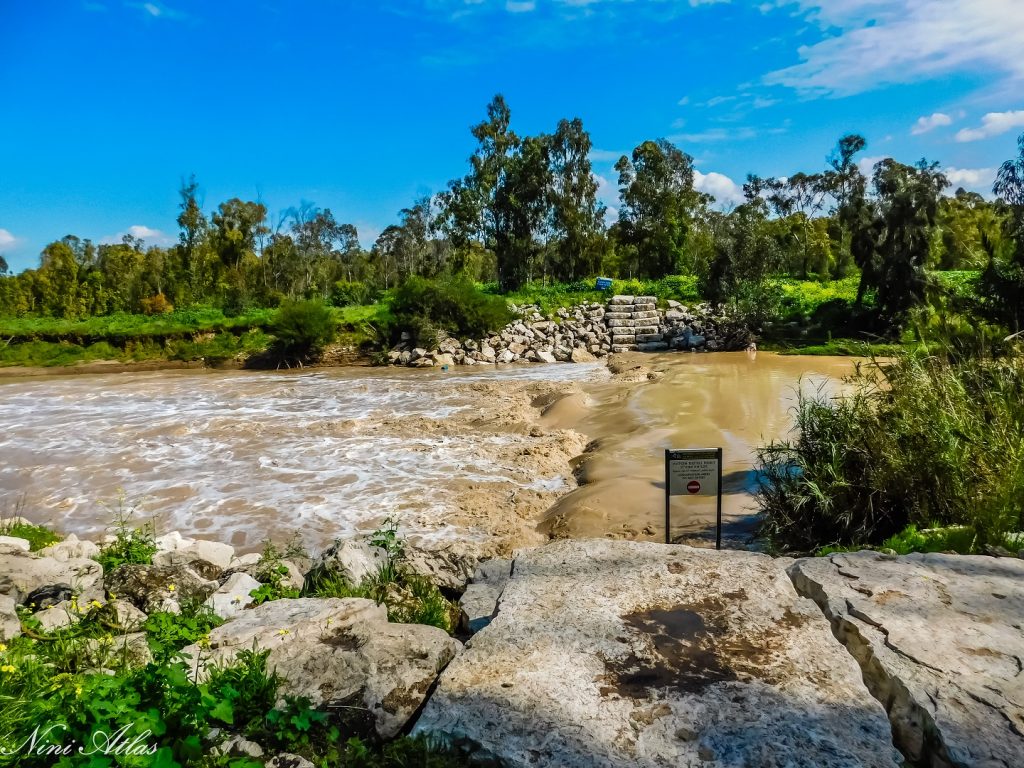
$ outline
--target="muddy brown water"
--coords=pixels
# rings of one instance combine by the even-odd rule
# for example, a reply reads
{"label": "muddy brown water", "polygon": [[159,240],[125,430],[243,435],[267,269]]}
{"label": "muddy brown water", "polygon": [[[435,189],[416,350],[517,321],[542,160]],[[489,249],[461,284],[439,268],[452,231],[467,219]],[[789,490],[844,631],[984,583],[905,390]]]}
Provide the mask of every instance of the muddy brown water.
{"label": "muddy brown water", "polygon": [[[0,514],[21,513],[69,532],[96,536],[108,526],[120,496],[141,508],[140,517],[158,519],[160,528],[221,539],[245,550],[295,531],[313,548],[350,533],[369,530],[394,514],[407,532],[428,538],[474,540],[490,552],[541,541],[547,535],[661,538],[663,449],[723,445],[726,457],[726,515],[730,522],[749,516],[752,460],[756,445],[788,433],[797,386],[834,391],[853,365],[851,360],[739,354],[644,356],[642,364],[664,374],[658,381],[624,381],[601,364],[517,366],[497,370],[463,369],[448,372],[358,368],[279,373],[232,371],[162,371],[0,380]],[[708,510],[678,503],[676,537],[707,535]],[[550,404],[538,420],[537,404]]]}

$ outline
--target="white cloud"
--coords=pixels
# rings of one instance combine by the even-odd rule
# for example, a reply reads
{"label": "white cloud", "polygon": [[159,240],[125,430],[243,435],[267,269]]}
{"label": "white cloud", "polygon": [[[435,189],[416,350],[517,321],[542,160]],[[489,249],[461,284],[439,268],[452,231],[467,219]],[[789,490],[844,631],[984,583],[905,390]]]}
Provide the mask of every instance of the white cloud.
{"label": "white cloud", "polygon": [[506,10],[512,13],[521,13],[534,11],[536,7],[534,0],[509,0],[506,3]]}
{"label": "white cloud", "polygon": [[889,157],[886,156],[872,156],[868,157],[862,157],[857,163],[859,169],[863,175],[869,177],[873,174],[875,165]]}
{"label": "white cloud", "polygon": [[934,130],[935,128],[948,126],[952,124],[953,120],[948,114],[937,112],[929,116],[923,116],[918,119],[911,131],[912,135],[920,135]]}
{"label": "white cloud", "polygon": [[131,225],[125,231],[103,237],[100,241],[101,244],[116,244],[121,243],[125,235],[129,235],[135,238],[145,241],[147,245],[166,246],[171,244],[175,240],[160,230],[143,225]]}
{"label": "white cloud", "polygon": [[727,176],[716,172],[705,174],[694,170],[694,187],[700,191],[714,196],[719,203],[737,205],[745,200],[742,187]]}
{"label": "white cloud", "polygon": [[10,247],[16,244],[19,240],[8,230],[0,227],[0,249]]}
{"label": "white cloud", "polygon": [[685,96],[680,99],[677,103],[679,106],[685,106],[689,104],[690,102],[690,98],[689,96]]}
{"label": "white cloud", "polygon": [[982,123],[980,127],[963,129],[956,134],[956,142],[972,142],[999,135],[1016,128],[1024,127],[1024,110],[1018,111],[996,112],[988,113],[982,117]]}
{"label": "white cloud", "polygon": [[754,139],[758,132],[750,128],[742,127],[737,129],[714,128],[702,132],[681,134],[668,137],[670,141],[689,143],[704,143],[728,141],[740,141]]}
{"label": "white cloud", "polygon": [[964,169],[949,167],[943,170],[951,184],[950,193],[961,187],[971,190],[987,193],[991,193],[991,188],[996,176],[996,168]]}
{"label": "white cloud", "polygon": [[797,13],[822,28],[823,40],[797,49],[801,63],[768,74],[764,81],[818,94],[848,95],[891,84],[914,82],[955,72],[970,71],[985,75],[989,81],[1004,78],[1014,81],[1024,80],[1024,57],[1020,56],[1021,30],[1024,26],[1024,3],[1019,0],[826,0],[774,0],[776,8],[797,6]]}

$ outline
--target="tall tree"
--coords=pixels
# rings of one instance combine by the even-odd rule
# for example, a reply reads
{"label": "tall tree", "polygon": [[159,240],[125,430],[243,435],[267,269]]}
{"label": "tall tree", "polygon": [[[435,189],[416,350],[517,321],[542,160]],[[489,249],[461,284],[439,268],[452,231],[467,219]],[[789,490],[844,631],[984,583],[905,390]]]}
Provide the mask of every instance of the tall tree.
{"label": "tall tree", "polygon": [[673,272],[682,253],[689,228],[699,209],[712,199],[694,189],[693,158],[664,139],[656,141],[646,141],[634,149],[631,157],[622,156],[615,167],[618,172],[621,204],[617,231],[621,243],[627,247],[635,249],[637,267],[641,276],[659,278]]}
{"label": "tall tree", "polygon": [[258,237],[270,231],[266,225],[267,209],[262,203],[243,201],[238,198],[234,198],[219,205],[212,217],[214,247],[223,264],[231,268],[237,268],[245,256],[254,254]]}
{"label": "tall tree", "polygon": [[179,239],[180,243],[181,265],[184,276],[190,285],[194,284],[196,273],[195,265],[198,249],[206,237],[208,228],[206,219],[202,211],[202,205],[198,198],[199,188],[194,175],[191,175],[188,182],[182,181],[179,191],[180,200],[179,207],[180,212],[176,220],[180,230]]}
{"label": "tall tree", "polygon": [[991,242],[985,242],[990,259],[982,274],[979,286],[982,296],[982,309],[990,318],[1005,325],[1014,333],[1024,332],[1024,133],[1018,139],[1018,156],[1003,163],[998,172],[993,191],[1009,209],[1004,229],[1007,238],[1014,242],[1008,255],[1000,255]]}
{"label": "tall tree", "polygon": [[572,280],[594,274],[599,270],[602,252],[605,206],[597,200],[598,183],[593,174],[589,155],[593,144],[580,118],[560,121],[555,132],[549,139],[548,155],[551,168],[551,228],[555,241],[551,269],[552,276],[561,280]]}

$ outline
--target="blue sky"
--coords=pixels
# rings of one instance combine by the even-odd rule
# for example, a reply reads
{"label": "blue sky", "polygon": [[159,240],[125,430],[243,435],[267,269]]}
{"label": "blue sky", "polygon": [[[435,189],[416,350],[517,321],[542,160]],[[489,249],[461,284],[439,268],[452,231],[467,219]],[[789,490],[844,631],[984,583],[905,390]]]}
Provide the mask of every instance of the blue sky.
{"label": "blue sky", "polygon": [[437,191],[464,171],[474,143],[468,131],[495,92],[506,94],[518,133],[550,131],[561,117],[581,116],[595,143],[594,164],[606,203],[616,207],[614,160],[646,138],[668,137],[696,158],[699,185],[729,205],[747,173],[776,175],[819,170],[836,139],[844,132],[859,131],[869,138],[868,158],[939,159],[957,184],[985,191],[1000,162],[1015,154],[1015,137],[1024,130],[1023,2],[1016,0],[380,0],[236,1],[0,0],[0,249],[15,270],[35,265],[42,245],[69,232],[103,242],[130,231],[157,245],[175,241],[176,192],[182,177],[195,172],[208,210],[231,196],[263,200],[273,216],[305,199],[332,210],[340,221],[355,223],[366,246],[418,195]]}

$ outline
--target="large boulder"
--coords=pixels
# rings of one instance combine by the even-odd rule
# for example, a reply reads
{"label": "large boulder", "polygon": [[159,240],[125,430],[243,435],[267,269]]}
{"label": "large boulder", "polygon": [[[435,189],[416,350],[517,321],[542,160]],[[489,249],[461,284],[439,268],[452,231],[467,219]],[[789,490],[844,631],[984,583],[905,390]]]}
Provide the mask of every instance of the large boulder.
{"label": "large boulder", "polygon": [[147,614],[156,611],[179,612],[181,602],[204,601],[219,587],[217,582],[203,578],[188,566],[179,564],[168,566],[144,565],[122,565],[107,576],[107,589],[113,596],[128,600]]}
{"label": "large boulder", "polygon": [[829,625],[815,605],[795,592],[782,562],[763,555],[621,541],[561,541],[518,556],[500,599],[497,615],[470,642],[442,676],[413,732],[454,741],[506,766],[609,767],[613,766],[802,767],[896,767],[902,759],[892,744],[884,710],[865,688],[858,665],[832,637]]}
{"label": "large boulder", "polygon": [[478,560],[472,544],[453,541],[442,544],[436,542],[430,543],[414,540],[406,545],[402,566],[426,578],[441,589],[457,592],[461,592],[474,573]]}
{"label": "large boulder", "polygon": [[316,576],[321,576],[328,573],[354,586],[358,586],[368,579],[377,575],[387,562],[387,554],[383,549],[373,546],[361,539],[347,539],[338,541],[322,553],[310,572]]}
{"label": "large boulder", "polygon": [[226,569],[231,565],[234,555],[234,548],[229,545],[218,542],[203,540],[194,540],[189,543],[166,551],[157,552],[152,559],[153,566],[168,566],[183,565],[188,566],[202,577],[208,579],[215,579]]}
{"label": "large boulder", "polygon": [[498,558],[481,563],[464,592],[459,601],[462,628],[469,633],[476,633],[488,625],[497,612],[498,602],[511,573],[512,560]]}
{"label": "large boulder", "polygon": [[796,561],[789,570],[798,592],[814,600],[831,621],[835,635],[860,663],[866,682],[887,709],[896,741],[915,764],[935,766],[979,766],[1007,768],[1024,764],[1024,563],[1017,559],[918,553],[899,558],[869,551]]}
{"label": "large boulder", "polygon": [[266,667],[284,678],[281,694],[308,698],[314,706],[335,708],[350,719],[350,724],[373,732],[380,738],[392,738],[402,730],[420,706],[439,673],[456,654],[461,645],[437,627],[388,623],[386,607],[364,599],[285,599],[264,603],[209,633],[209,650],[191,646],[183,651],[192,658],[197,679],[203,679],[211,665],[230,663],[239,651],[255,648],[269,650]]}
{"label": "large boulder", "polygon": [[93,560],[73,558],[63,561],[19,550],[6,549],[0,552],[0,594],[12,597],[16,603],[22,603],[28,595],[42,588],[65,584],[85,601],[103,597],[103,575],[101,566]]}

